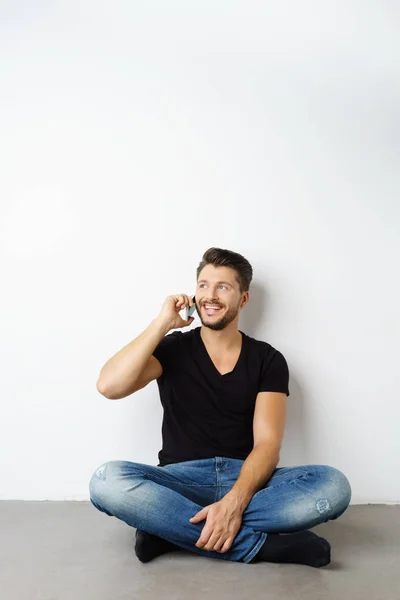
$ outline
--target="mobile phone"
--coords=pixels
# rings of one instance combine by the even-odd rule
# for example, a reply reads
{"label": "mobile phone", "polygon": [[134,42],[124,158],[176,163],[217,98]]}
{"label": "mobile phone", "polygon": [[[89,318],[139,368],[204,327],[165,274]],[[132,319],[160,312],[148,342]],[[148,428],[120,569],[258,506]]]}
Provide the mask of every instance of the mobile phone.
{"label": "mobile phone", "polygon": [[194,303],[195,304],[191,307],[186,307],[182,310],[184,310],[182,318],[185,320],[188,320],[193,314],[196,310],[195,299],[194,295],[192,299]]}
{"label": "mobile phone", "polygon": [[195,304],[191,307],[188,307],[188,318],[191,317],[196,310],[195,297],[194,295],[192,299],[194,303]]}

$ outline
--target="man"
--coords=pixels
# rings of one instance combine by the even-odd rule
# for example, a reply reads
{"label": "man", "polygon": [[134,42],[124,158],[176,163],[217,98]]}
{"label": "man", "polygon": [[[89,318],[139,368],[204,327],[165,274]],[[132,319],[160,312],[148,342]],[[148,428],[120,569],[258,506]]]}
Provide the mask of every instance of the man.
{"label": "man", "polygon": [[90,481],[90,498],[95,507],[137,529],[135,549],[139,560],[146,562],[161,554],[178,549],[185,549],[203,556],[250,563],[262,561],[299,563],[317,567],[330,563],[330,544],[308,529],[341,515],[349,505],[351,494],[349,482],[342,472],[330,466],[316,465],[277,468],[286,419],[289,373],[286,361],[282,354],[268,343],[254,339],[238,329],[239,314],[248,302],[252,270],[250,263],[240,254],[220,248],[211,248],[205,252],[197,270],[196,307],[202,326],[186,332],[175,331],[167,336],[168,331],[190,325],[194,319],[183,320],[179,314],[183,308],[193,306],[193,297],[183,294],[168,296],[159,314],[145,331],[111,358],[102,368],[97,384],[98,392],[110,399],[123,398],[141,389],[156,378],[164,411],[162,430],[163,443],[157,466],[125,461],[111,461],[98,468]]}

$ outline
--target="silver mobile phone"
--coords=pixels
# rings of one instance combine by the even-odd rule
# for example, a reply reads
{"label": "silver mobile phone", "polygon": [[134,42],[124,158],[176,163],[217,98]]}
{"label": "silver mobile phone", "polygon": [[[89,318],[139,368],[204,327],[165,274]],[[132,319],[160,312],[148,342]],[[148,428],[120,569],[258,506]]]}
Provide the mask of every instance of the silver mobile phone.
{"label": "silver mobile phone", "polygon": [[194,303],[195,304],[191,307],[185,307],[184,312],[184,316],[182,317],[184,320],[188,320],[193,314],[196,311],[195,298],[194,296],[192,299]]}

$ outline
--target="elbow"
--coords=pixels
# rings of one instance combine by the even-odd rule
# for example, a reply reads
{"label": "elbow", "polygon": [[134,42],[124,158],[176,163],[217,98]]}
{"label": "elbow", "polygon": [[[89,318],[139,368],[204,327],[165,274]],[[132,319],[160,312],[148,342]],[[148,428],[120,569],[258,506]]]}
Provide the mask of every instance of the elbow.
{"label": "elbow", "polygon": [[96,383],[96,388],[99,393],[103,396],[108,399],[113,400],[117,399],[116,395],[112,393],[112,391],[105,381],[100,378],[99,378]]}
{"label": "elbow", "polygon": [[255,443],[254,447],[262,448],[263,451],[271,457],[271,459],[276,461],[276,464],[278,464],[280,460],[280,456],[281,444],[277,442],[270,440],[262,440]]}
{"label": "elbow", "polygon": [[118,400],[124,398],[129,395],[137,391],[137,388],[123,389],[114,385],[112,385],[108,382],[99,377],[97,381],[96,386],[97,390],[101,395],[110,400]]}
{"label": "elbow", "polygon": [[277,448],[275,448],[270,450],[270,453],[272,461],[275,465],[275,467],[279,464],[280,460],[280,450]]}

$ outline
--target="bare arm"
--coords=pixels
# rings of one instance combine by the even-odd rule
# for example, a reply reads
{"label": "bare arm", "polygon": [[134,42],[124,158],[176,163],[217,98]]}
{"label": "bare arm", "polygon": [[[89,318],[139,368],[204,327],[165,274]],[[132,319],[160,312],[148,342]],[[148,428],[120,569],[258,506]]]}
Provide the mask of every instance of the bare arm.
{"label": "bare arm", "polygon": [[[104,396],[110,399],[117,399],[122,398],[136,391],[140,376],[147,365],[153,352],[160,342],[169,331],[169,327],[159,316],[150,323],[150,324],[141,334],[123,348],[107,361],[101,370],[96,386],[98,391]],[[153,365],[154,377],[162,375],[162,369],[160,363],[153,357],[155,365]],[[159,370],[158,374],[156,368],[157,364]]]}
{"label": "bare arm", "polygon": [[219,501],[205,507],[188,520],[194,524],[207,519],[200,536],[195,545],[200,548],[210,551],[214,550],[223,553],[229,550],[241,526],[244,513],[254,494],[264,486],[271,476],[279,462],[279,454],[285,426],[286,416],[286,394],[279,392],[259,392],[257,396],[253,422],[254,440],[254,447],[243,463],[238,479],[229,492]]}
{"label": "bare arm", "polygon": [[184,321],[178,314],[184,307],[193,305],[193,301],[189,296],[182,294],[167,297],[160,313],[140,335],[124,347],[104,364],[100,372],[96,386],[98,391],[108,399],[119,399],[125,397],[143,387],[148,383],[162,374],[162,367],[160,363],[152,354],[160,342],[171,329],[184,327],[191,324],[194,318]]}
{"label": "bare arm", "polygon": [[253,422],[253,432],[254,446],[252,451],[243,463],[240,474],[235,484],[227,495],[234,500],[241,511],[245,510],[254,494],[264,486],[271,476],[279,462],[279,456],[285,428],[287,407],[286,400],[286,394],[278,392],[259,392],[257,396]]}

